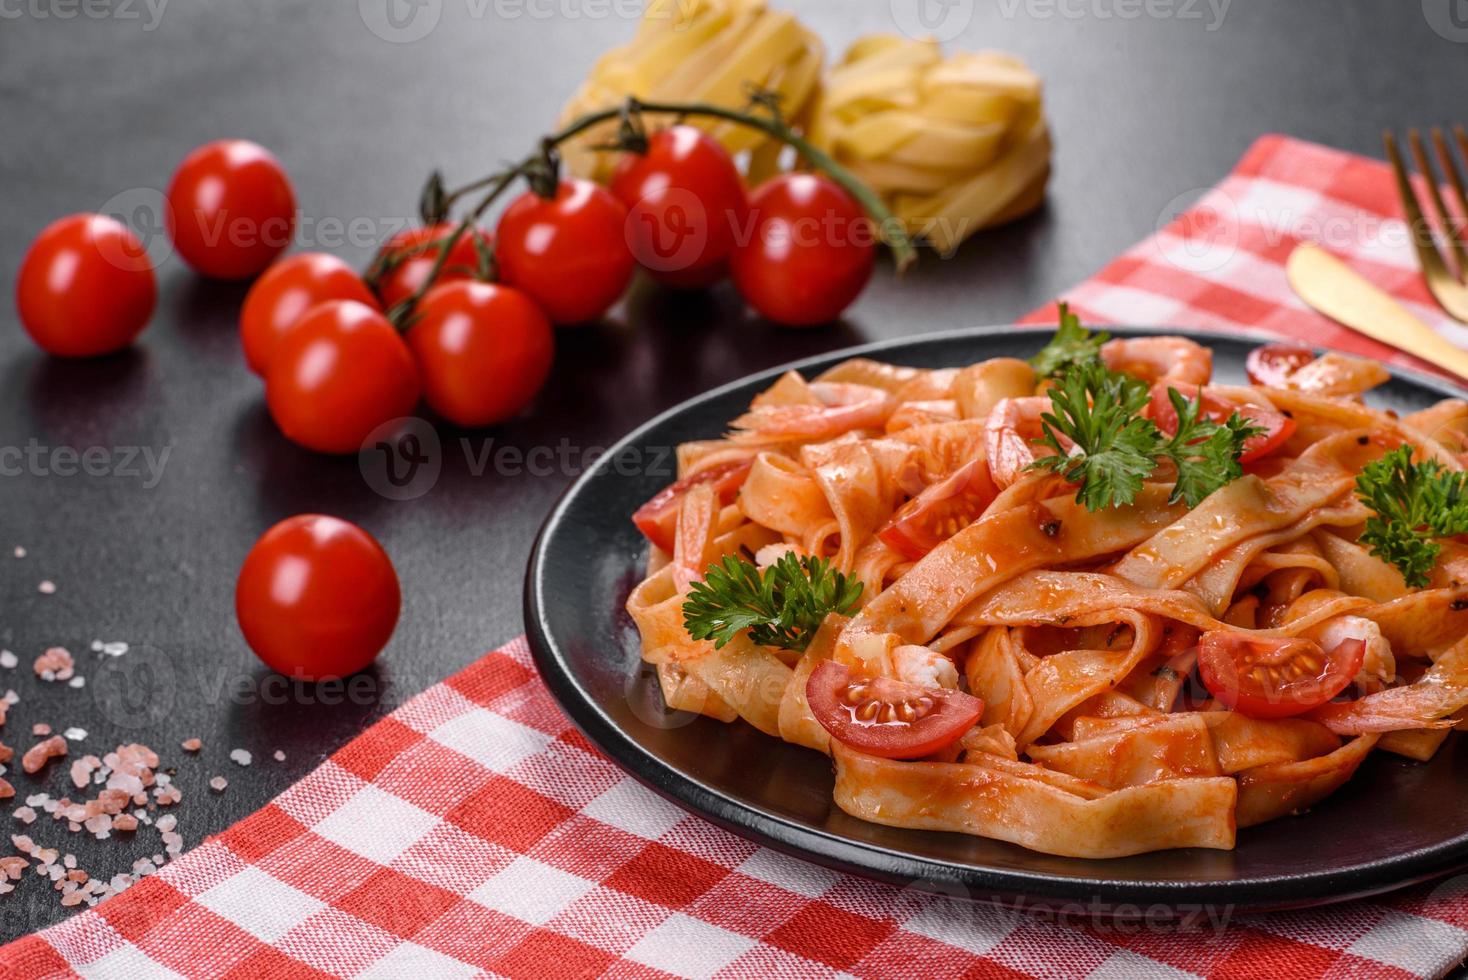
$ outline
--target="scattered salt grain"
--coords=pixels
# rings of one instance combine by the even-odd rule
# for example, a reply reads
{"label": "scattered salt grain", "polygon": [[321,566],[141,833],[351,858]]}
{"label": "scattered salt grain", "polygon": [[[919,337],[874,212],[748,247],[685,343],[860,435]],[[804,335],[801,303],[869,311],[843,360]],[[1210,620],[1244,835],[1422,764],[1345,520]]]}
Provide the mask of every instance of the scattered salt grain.
{"label": "scattered salt grain", "polygon": [[30,806],[22,806],[13,811],[13,817],[28,825],[34,822],[37,818],[36,812]]}
{"label": "scattered salt grain", "polygon": [[49,736],[52,732],[52,729],[48,724],[42,723],[35,723],[32,728],[32,735],[39,737]]}
{"label": "scattered salt grain", "polygon": [[118,641],[113,641],[100,644],[100,652],[113,657],[117,657],[127,653],[130,648],[126,642]]}
{"label": "scattered salt grain", "polygon": [[196,753],[202,749],[202,741],[198,737],[193,737],[181,741],[181,747],[186,751],[192,753]]}
{"label": "scattered salt grain", "polygon": [[83,740],[87,737],[88,733],[85,729],[73,726],[65,730],[64,734],[67,739],[74,741],[78,741]]}
{"label": "scattered salt grain", "polygon": [[13,550],[14,557],[18,559],[26,557],[28,551],[22,546],[16,545]]}
{"label": "scattered salt grain", "polygon": [[210,788],[216,792],[223,792],[226,788],[228,784],[228,780],[221,776],[214,776],[209,782]]}
{"label": "scattered salt grain", "polygon": [[113,818],[113,829],[122,832],[131,832],[137,830],[139,823],[138,819],[134,816],[130,814],[122,814]]}
{"label": "scattered salt grain", "polygon": [[5,650],[0,650],[0,668],[9,669],[15,668],[18,664],[18,655],[7,649]]}
{"label": "scattered salt grain", "polygon": [[26,773],[33,774],[40,771],[50,759],[67,755],[68,750],[66,740],[60,736],[52,736],[28,749],[22,758],[22,768]]}
{"label": "scattered salt grain", "polygon": [[103,642],[98,639],[91,640],[90,649],[94,652],[102,653],[103,646]]}
{"label": "scattered salt grain", "polygon": [[75,676],[69,682],[69,687],[73,689],[80,689],[84,687],[86,680],[84,676]]}
{"label": "scattered salt grain", "polygon": [[286,757],[285,753],[280,750],[276,750],[273,754],[273,758],[277,761],[285,761]]}
{"label": "scattered salt grain", "polygon": [[249,766],[252,762],[252,756],[250,752],[243,749],[238,748],[233,750],[229,754],[229,758],[241,766]]}
{"label": "scattered salt grain", "polygon": [[55,583],[50,580],[42,580],[38,585],[38,592],[44,595],[51,595],[55,593],[57,589]]}
{"label": "scattered salt grain", "polygon": [[156,827],[163,832],[171,832],[176,828],[177,822],[177,817],[172,814],[165,814],[156,821]]}

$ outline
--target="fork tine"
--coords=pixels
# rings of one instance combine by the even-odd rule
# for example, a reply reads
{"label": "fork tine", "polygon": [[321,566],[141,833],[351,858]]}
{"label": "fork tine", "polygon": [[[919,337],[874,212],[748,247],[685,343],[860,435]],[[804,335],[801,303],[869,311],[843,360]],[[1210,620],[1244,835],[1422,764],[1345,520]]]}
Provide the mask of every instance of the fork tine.
{"label": "fork tine", "polygon": [[1427,185],[1429,197],[1445,232],[1445,237],[1457,268],[1461,272],[1468,264],[1468,259],[1454,231],[1454,220],[1452,214],[1446,207],[1437,173],[1428,159],[1419,131],[1413,127],[1408,134],[1412,153],[1418,169]]}
{"label": "fork tine", "polygon": [[[1461,242],[1468,239],[1468,192],[1465,188],[1464,179],[1455,161],[1445,135],[1441,129],[1434,127],[1433,138],[1437,155],[1449,181],[1458,210],[1455,229],[1450,221],[1450,232],[1456,232],[1456,239]],[[1468,164],[1468,133],[1460,123],[1455,128],[1455,133],[1464,161]],[[1460,266],[1460,276],[1468,284],[1468,269]]]}
{"label": "fork tine", "polygon": [[1446,266],[1431,237],[1431,229],[1424,216],[1418,203],[1394,135],[1389,129],[1383,135],[1384,146],[1393,170],[1412,242],[1425,276],[1430,279],[1434,275],[1449,276]]}

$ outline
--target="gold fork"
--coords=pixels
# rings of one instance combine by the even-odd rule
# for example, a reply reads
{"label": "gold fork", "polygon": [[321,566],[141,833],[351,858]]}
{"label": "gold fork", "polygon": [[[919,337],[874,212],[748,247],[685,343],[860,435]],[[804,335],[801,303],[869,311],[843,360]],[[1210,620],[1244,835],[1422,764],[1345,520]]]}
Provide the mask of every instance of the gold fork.
{"label": "gold fork", "polygon": [[[1420,133],[1414,128],[1408,131],[1408,142],[1418,170],[1422,174],[1434,210],[1441,223],[1448,250],[1452,257],[1452,268],[1434,241],[1433,227],[1426,217],[1414,191],[1393,133],[1387,130],[1383,136],[1386,152],[1393,169],[1419,263],[1430,292],[1445,311],[1455,319],[1468,324],[1468,259],[1462,239],[1465,230],[1455,226],[1455,218],[1446,206],[1437,174],[1428,159]],[[1443,130],[1434,126],[1431,135],[1437,160],[1448,181],[1460,214],[1468,214],[1468,194]],[[1454,135],[1460,152],[1468,161],[1468,134],[1462,124],[1454,125]]]}

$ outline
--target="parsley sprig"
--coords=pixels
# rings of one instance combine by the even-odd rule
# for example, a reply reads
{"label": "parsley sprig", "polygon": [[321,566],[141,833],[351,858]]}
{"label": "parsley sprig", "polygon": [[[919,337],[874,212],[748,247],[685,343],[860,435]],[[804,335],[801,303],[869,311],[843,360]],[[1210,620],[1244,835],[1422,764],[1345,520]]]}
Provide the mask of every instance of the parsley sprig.
{"label": "parsley sprig", "polygon": [[1060,328],[1051,343],[1032,361],[1038,373],[1054,382],[1048,391],[1053,410],[1041,416],[1043,434],[1036,444],[1049,447],[1055,454],[1039,458],[1029,468],[1049,470],[1078,485],[1077,498],[1091,512],[1132,503],[1145,482],[1163,463],[1172,463],[1177,477],[1169,502],[1183,501],[1195,508],[1206,496],[1243,475],[1240,459],[1246,440],[1264,431],[1235,411],[1222,424],[1204,416],[1201,395],[1190,400],[1173,388],[1167,394],[1179,423],[1170,437],[1140,413],[1152,398],[1147,384],[1134,377],[1107,369],[1098,353],[1106,334],[1091,335],[1062,304]]}
{"label": "parsley sprig", "polygon": [[719,649],[746,629],[754,643],[803,652],[826,616],[833,611],[846,615],[854,611],[863,587],[862,582],[831,569],[827,560],[788,553],[762,572],[752,563],[735,555],[726,556],[720,563],[709,566],[704,581],[693,584],[683,607],[685,628],[695,640],[712,640]]}
{"label": "parsley sprig", "polygon": [[1376,513],[1367,519],[1360,541],[1369,546],[1371,553],[1398,567],[1408,585],[1414,588],[1426,586],[1442,549],[1435,539],[1468,533],[1468,473],[1448,471],[1438,460],[1411,461],[1411,447],[1404,445],[1364,467],[1356,481],[1357,496]]}
{"label": "parsley sprig", "polygon": [[1066,373],[1068,369],[1093,362],[1099,362],[1101,346],[1110,339],[1109,334],[1101,332],[1093,334],[1086,328],[1082,326],[1078,317],[1070,311],[1067,303],[1061,301],[1058,305],[1059,315],[1059,327],[1047,345],[1029,361],[1039,380],[1054,380]]}

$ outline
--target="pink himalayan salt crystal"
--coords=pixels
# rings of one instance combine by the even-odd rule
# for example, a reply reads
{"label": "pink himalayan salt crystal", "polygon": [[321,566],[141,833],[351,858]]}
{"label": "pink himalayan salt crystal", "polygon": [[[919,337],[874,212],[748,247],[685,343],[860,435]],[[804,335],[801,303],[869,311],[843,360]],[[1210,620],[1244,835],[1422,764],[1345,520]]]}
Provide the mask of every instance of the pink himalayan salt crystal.
{"label": "pink himalayan salt crystal", "polygon": [[50,647],[39,657],[34,661],[33,668],[36,675],[44,680],[68,680],[74,675],[74,662],[71,653],[63,647]]}
{"label": "pink himalayan salt crystal", "polygon": [[39,772],[51,758],[63,757],[68,754],[67,742],[63,736],[55,735],[40,742],[28,749],[22,758],[22,769],[30,775]]}

